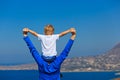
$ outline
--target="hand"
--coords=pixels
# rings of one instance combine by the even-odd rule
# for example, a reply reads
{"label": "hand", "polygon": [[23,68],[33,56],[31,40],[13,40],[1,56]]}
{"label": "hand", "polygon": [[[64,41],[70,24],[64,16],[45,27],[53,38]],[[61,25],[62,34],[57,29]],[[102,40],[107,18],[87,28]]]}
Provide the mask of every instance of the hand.
{"label": "hand", "polygon": [[71,34],[72,34],[71,39],[74,40],[76,36],[76,32],[75,28],[71,28],[70,30]]}
{"label": "hand", "polygon": [[70,28],[70,32],[71,32],[73,36],[74,34],[75,36],[76,32],[75,28]]}
{"label": "hand", "polygon": [[29,30],[28,28],[24,28],[23,31],[23,35],[26,36],[27,36],[27,34]]}

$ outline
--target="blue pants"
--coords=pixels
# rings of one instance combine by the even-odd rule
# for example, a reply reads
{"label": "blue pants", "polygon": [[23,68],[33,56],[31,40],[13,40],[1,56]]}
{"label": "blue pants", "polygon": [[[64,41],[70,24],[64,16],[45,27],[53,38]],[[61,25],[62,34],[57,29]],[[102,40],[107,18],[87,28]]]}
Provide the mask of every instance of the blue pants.
{"label": "blue pants", "polygon": [[49,63],[53,62],[56,58],[56,56],[47,56],[41,55],[41,56],[45,61]]}

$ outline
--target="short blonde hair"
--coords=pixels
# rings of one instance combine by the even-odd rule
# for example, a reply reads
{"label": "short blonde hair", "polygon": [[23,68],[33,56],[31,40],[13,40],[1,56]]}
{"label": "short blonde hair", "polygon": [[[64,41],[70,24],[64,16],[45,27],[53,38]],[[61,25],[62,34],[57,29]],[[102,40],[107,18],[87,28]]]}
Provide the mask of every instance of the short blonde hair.
{"label": "short blonde hair", "polygon": [[54,33],[54,27],[50,24],[44,27],[44,32],[47,36],[49,33],[49,35]]}

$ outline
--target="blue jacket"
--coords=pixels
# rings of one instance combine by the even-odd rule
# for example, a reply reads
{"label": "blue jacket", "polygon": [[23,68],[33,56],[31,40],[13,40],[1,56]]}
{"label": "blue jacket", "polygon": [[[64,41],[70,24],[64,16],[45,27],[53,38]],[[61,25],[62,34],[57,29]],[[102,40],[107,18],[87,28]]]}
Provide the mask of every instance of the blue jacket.
{"label": "blue jacket", "polygon": [[74,41],[75,40],[72,40],[70,39],[64,49],[58,57],[56,57],[56,58],[53,62],[49,64],[45,61],[42,59],[41,55],[39,55],[39,53],[34,46],[31,41],[29,37],[27,36],[25,37],[24,38],[24,39],[31,53],[38,65],[39,75],[39,80],[60,80],[60,68],[62,63],[66,58],[67,57],[70,50]]}

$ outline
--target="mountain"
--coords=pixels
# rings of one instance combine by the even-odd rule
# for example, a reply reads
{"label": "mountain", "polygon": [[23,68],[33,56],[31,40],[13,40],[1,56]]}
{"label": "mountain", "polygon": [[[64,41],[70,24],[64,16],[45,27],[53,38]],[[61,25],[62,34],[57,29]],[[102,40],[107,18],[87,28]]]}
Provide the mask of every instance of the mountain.
{"label": "mountain", "polygon": [[116,45],[111,49],[105,53],[104,54],[95,56],[81,57],[69,59],[66,60],[65,63],[64,62],[61,70],[72,71],[114,71],[112,70],[117,71],[120,69],[120,43]]}
{"label": "mountain", "polygon": [[[113,47],[113,48],[106,52],[100,55],[93,56],[81,57],[69,58],[65,60],[61,67],[61,71],[65,71],[69,72],[74,71],[119,71],[120,67],[120,43],[118,43],[118,44]],[[0,66],[0,70],[37,70],[37,66],[36,63],[32,63],[34,64],[25,64],[21,65],[9,66]]]}

